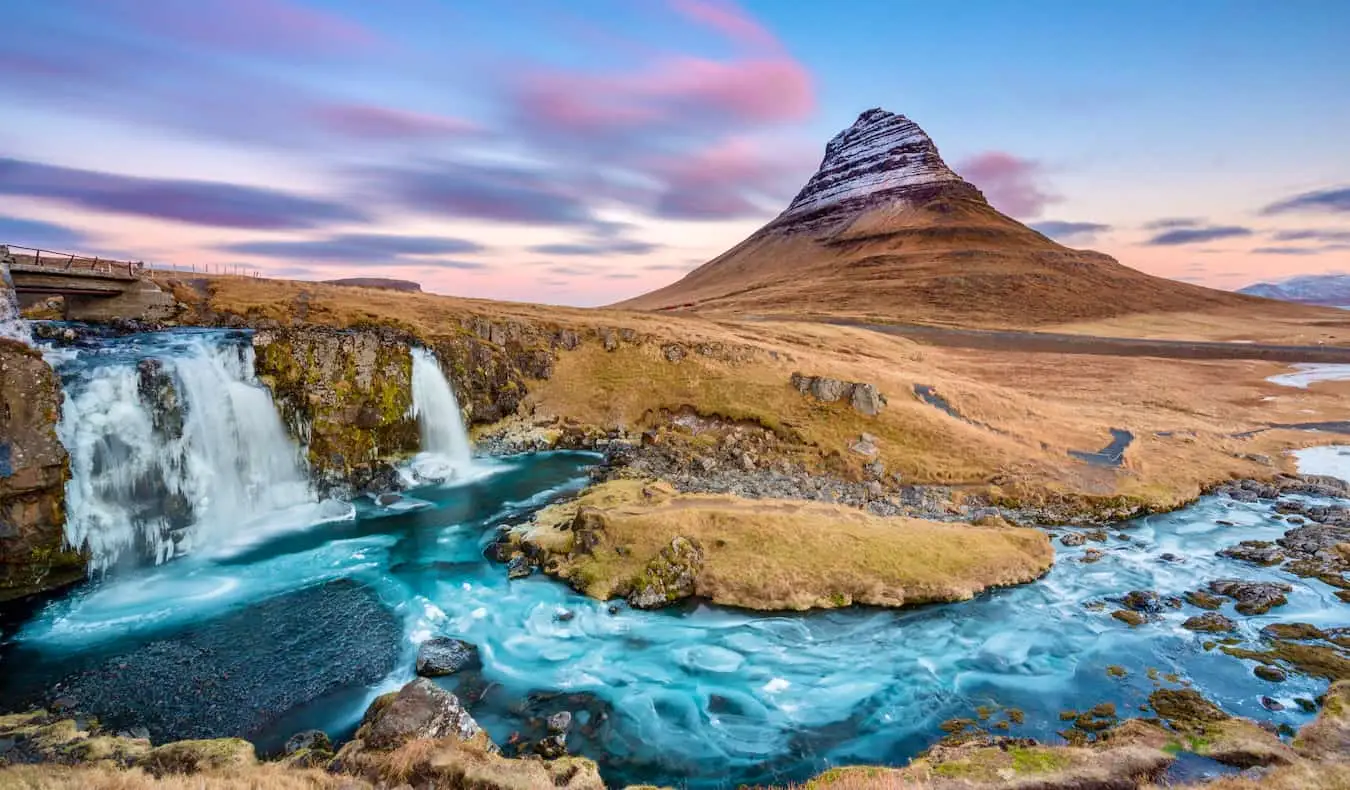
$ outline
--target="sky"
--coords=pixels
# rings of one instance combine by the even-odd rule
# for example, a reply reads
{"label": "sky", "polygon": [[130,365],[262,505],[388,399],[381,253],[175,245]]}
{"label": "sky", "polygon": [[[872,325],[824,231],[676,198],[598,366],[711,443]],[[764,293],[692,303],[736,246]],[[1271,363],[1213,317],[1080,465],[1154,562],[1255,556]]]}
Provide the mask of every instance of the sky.
{"label": "sky", "polygon": [[743,239],[783,209],[819,164],[826,141],[871,106],[907,115],[930,133],[948,164],[981,189],[996,207],[1071,246],[1098,249],[1147,272],[1231,290],[1261,280],[1350,270],[1350,6],[1335,0],[1121,0],[1117,2],[850,0],[828,3],[741,0],[513,0],[512,4],[442,0],[50,0],[6,5],[6,45],[0,52],[0,243],[198,268],[230,267],[299,279],[375,276],[413,279],[432,292],[581,306],[607,304],[667,284]]}

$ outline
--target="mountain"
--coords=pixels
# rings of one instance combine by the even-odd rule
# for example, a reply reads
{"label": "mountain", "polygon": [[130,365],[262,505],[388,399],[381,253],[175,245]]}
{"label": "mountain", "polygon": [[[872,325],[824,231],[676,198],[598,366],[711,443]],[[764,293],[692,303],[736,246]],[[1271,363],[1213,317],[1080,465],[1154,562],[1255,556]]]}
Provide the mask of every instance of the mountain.
{"label": "mountain", "polygon": [[822,164],[785,211],[743,242],[669,286],[618,304],[621,308],[769,314],[829,314],[890,320],[982,326],[1030,326],[1098,319],[1138,312],[1197,311],[1264,304],[1248,297],[1146,275],[1100,253],[1067,248],[992,208],[978,188],[947,167],[930,137],[908,117],[871,108],[827,144]]}
{"label": "mountain", "polygon": [[1350,308],[1350,274],[1325,274],[1323,275],[1303,275],[1276,282],[1267,282],[1257,283],[1240,289],[1238,293],[1254,296],[1304,304]]}

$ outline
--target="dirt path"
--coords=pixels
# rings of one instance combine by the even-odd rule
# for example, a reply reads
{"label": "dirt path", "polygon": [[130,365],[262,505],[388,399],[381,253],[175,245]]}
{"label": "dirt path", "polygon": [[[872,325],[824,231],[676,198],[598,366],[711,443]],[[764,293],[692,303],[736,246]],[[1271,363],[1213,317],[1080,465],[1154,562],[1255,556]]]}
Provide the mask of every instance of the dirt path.
{"label": "dirt path", "polygon": [[1330,346],[1305,346],[1246,343],[1125,338],[1024,331],[957,329],[903,324],[881,324],[839,319],[820,319],[823,323],[860,328],[903,337],[930,345],[1011,352],[1035,352],[1113,356],[1155,357],[1177,359],[1214,360],[1248,359],[1290,363],[1350,363],[1350,348]]}

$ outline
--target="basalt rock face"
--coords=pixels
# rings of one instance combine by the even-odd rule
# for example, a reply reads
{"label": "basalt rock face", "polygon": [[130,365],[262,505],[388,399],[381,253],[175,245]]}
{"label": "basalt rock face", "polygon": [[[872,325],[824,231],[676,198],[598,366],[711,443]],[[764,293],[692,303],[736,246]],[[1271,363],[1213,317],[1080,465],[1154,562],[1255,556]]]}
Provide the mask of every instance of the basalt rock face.
{"label": "basalt rock face", "polygon": [[265,330],[254,334],[255,370],[260,380],[271,389],[278,408],[291,433],[307,447],[311,471],[322,489],[348,485],[354,489],[381,488],[378,479],[386,474],[387,461],[418,451],[419,433],[415,419],[410,416],[412,363],[408,340],[395,333],[378,331],[341,331],[316,328]]}
{"label": "basalt rock face", "polygon": [[256,375],[268,386],[291,433],[307,449],[311,472],[321,490],[376,491],[392,487],[392,463],[420,450],[420,431],[412,415],[412,345],[423,345],[434,351],[443,372],[454,390],[466,425],[492,423],[515,414],[528,392],[529,383],[553,375],[552,337],[526,327],[469,320],[459,332],[427,340],[391,329],[342,330],[316,326],[259,329],[253,337]]}
{"label": "basalt rock face", "polygon": [[837,224],[839,218],[897,201],[925,202],[943,194],[985,200],[980,192],[947,167],[932,140],[917,124],[904,116],[874,108],[861,114],[855,123],[835,136],[828,144],[820,167],[786,209],[769,227],[794,232],[810,232]]}
{"label": "basalt rock face", "polygon": [[86,558],[78,551],[65,548],[63,536],[65,485],[69,475],[68,455],[55,434],[62,397],[57,376],[36,351],[20,343],[0,338],[0,601],[55,589],[79,581],[86,575]]}

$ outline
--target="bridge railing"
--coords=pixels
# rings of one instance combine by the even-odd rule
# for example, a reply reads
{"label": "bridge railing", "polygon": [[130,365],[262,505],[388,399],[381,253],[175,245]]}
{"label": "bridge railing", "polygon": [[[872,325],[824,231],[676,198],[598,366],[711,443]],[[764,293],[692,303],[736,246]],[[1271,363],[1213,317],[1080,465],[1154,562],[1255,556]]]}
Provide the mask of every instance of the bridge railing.
{"label": "bridge railing", "polygon": [[0,249],[7,249],[12,263],[16,265],[40,266],[60,271],[97,273],[118,276],[135,277],[144,270],[145,264],[141,262],[118,261],[17,245],[0,245]]}

